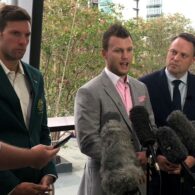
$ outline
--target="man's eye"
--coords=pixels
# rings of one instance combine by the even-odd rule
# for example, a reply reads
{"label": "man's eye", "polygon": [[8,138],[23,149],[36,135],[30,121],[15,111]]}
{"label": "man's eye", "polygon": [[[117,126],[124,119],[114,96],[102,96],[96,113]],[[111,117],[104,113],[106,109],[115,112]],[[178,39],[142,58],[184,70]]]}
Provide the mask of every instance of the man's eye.
{"label": "man's eye", "polygon": [[121,50],[115,50],[115,52],[120,53],[123,51]]}
{"label": "man's eye", "polygon": [[170,50],[170,53],[174,55],[176,55],[178,53],[174,50]]}
{"label": "man's eye", "polygon": [[13,32],[12,34],[17,37],[21,36],[20,35],[20,33],[18,32]]}
{"label": "man's eye", "polygon": [[189,56],[185,54],[181,54],[182,58],[185,59]]}
{"label": "man's eye", "polygon": [[128,51],[129,52],[133,51],[133,48],[129,48]]}

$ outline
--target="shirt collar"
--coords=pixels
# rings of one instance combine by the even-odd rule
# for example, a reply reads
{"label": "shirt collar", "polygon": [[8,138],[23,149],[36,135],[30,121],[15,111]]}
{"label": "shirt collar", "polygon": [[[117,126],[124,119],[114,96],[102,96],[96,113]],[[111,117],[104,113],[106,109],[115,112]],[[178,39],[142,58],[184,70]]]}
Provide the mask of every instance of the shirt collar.
{"label": "shirt collar", "polygon": [[122,82],[129,83],[129,80],[127,79],[125,79],[125,82],[124,79],[121,77],[120,77],[112,72],[106,67],[105,66],[105,71],[107,75],[113,83],[115,87],[117,83],[119,80],[120,80],[124,81]]}
{"label": "shirt collar", "polygon": [[[3,60],[0,60],[0,64],[7,75],[11,72],[13,72],[9,70],[2,61]],[[21,61],[19,61],[19,65],[17,73],[19,73],[25,75],[25,74]]]}
{"label": "shirt collar", "polygon": [[[170,73],[167,69],[166,67],[165,72],[165,73],[168,79],[168,81],[172,83],[173,80],[178,80],[178,79],[171,74]],[[181,79],[182,83],[187,84],[187,78],[188,72],[187,72],[179,79],[180,81]]]}

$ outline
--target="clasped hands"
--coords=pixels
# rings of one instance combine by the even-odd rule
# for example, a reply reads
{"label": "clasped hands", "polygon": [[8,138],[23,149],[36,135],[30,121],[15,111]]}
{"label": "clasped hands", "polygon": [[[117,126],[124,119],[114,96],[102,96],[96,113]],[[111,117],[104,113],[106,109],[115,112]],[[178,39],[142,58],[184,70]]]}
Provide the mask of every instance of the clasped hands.
{"label": "clasped hands", "polygon": [[[168,161],[166,157],[162,155],[158,155],[157,157],[157,161],[159,165],[160,169],[161,170],[167,172],[169,174],[180,174],[181,169],[181,165],[180,164],[176,164],[172,163],[169,161]],[[193,156],[187,156],[187,157],[184,162],[185,162],[188,167],[190,168],[195,165],[195,160]]]}

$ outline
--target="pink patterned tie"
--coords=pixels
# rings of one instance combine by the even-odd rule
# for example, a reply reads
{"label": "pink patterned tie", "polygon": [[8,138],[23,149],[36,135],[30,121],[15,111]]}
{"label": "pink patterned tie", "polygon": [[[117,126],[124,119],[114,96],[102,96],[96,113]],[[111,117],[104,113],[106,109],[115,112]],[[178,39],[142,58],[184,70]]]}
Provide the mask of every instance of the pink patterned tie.
{"label": "pink patterned tie", "polygon": [[129,86],[127,82],[123,82],[125,81],[121,78],[122,79],[119,79],[116,85],[116,88],[122,100],[128,114],[129,116],[129,112],[132,107],[132,101],[131,97],[130,90]]}

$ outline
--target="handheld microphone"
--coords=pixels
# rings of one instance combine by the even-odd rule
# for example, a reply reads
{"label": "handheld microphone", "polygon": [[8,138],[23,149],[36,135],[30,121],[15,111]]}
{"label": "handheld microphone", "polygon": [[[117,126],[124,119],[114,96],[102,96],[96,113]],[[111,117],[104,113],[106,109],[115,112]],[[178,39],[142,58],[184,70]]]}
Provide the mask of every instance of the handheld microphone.
{"label": "handheld microphone", "polygon": [[177,110],[178,111],[174,111],[168,116],[167,121],[168,126],[169,126],[174,130],[181,140],[182,142],[186,147],[187,148],[190,155],[195,156],[195,129],[193,125],[181,111]]}
{"label": "handheld microphone", "polygon": [[173,130],[169,127],[163,126],[165,127],[160,127],[158,131],[156,133],[158,143],[160,147],[160,149],[163,155],[172,163],[177,164],[181,164],[181,165],[183,169],[187,174],[193,183],[195,182],[195,177],[187,165],[184,161],[187,157],[188,156],[188,152],[186,148],[182,142],[181,143],[180,139]]}
{"label": "handheld microphone", "polygon": [[102,143],[100,176],[101,176],[101,183],[102,187],[106,194],[124,194],[130,192],[137,191],[140,179],[144,177],[143,171],[137,159],[135,151],[131,140],[131,136],[129,131],[127,127],[122,125],[120,121],[120,116],[116,113],[108,112],[110,113],[105,114],[104,119],[104,123],[101,132]]}
{"label": "handheld microphone", "polygon": [[145,107],[141,106],[134,106],[130,112],[130,120],[132,121],[133,127],[135,130],[137,135],[140,142],[143,147],[147,147],[152,157],[153,162],[156,170],[159,171],[160,171],[158,164],[156,160],[156,155],[154,151],[153,146],[155,142],[155,136],[152,130],[151,124],[150,122],[149,115]]}

